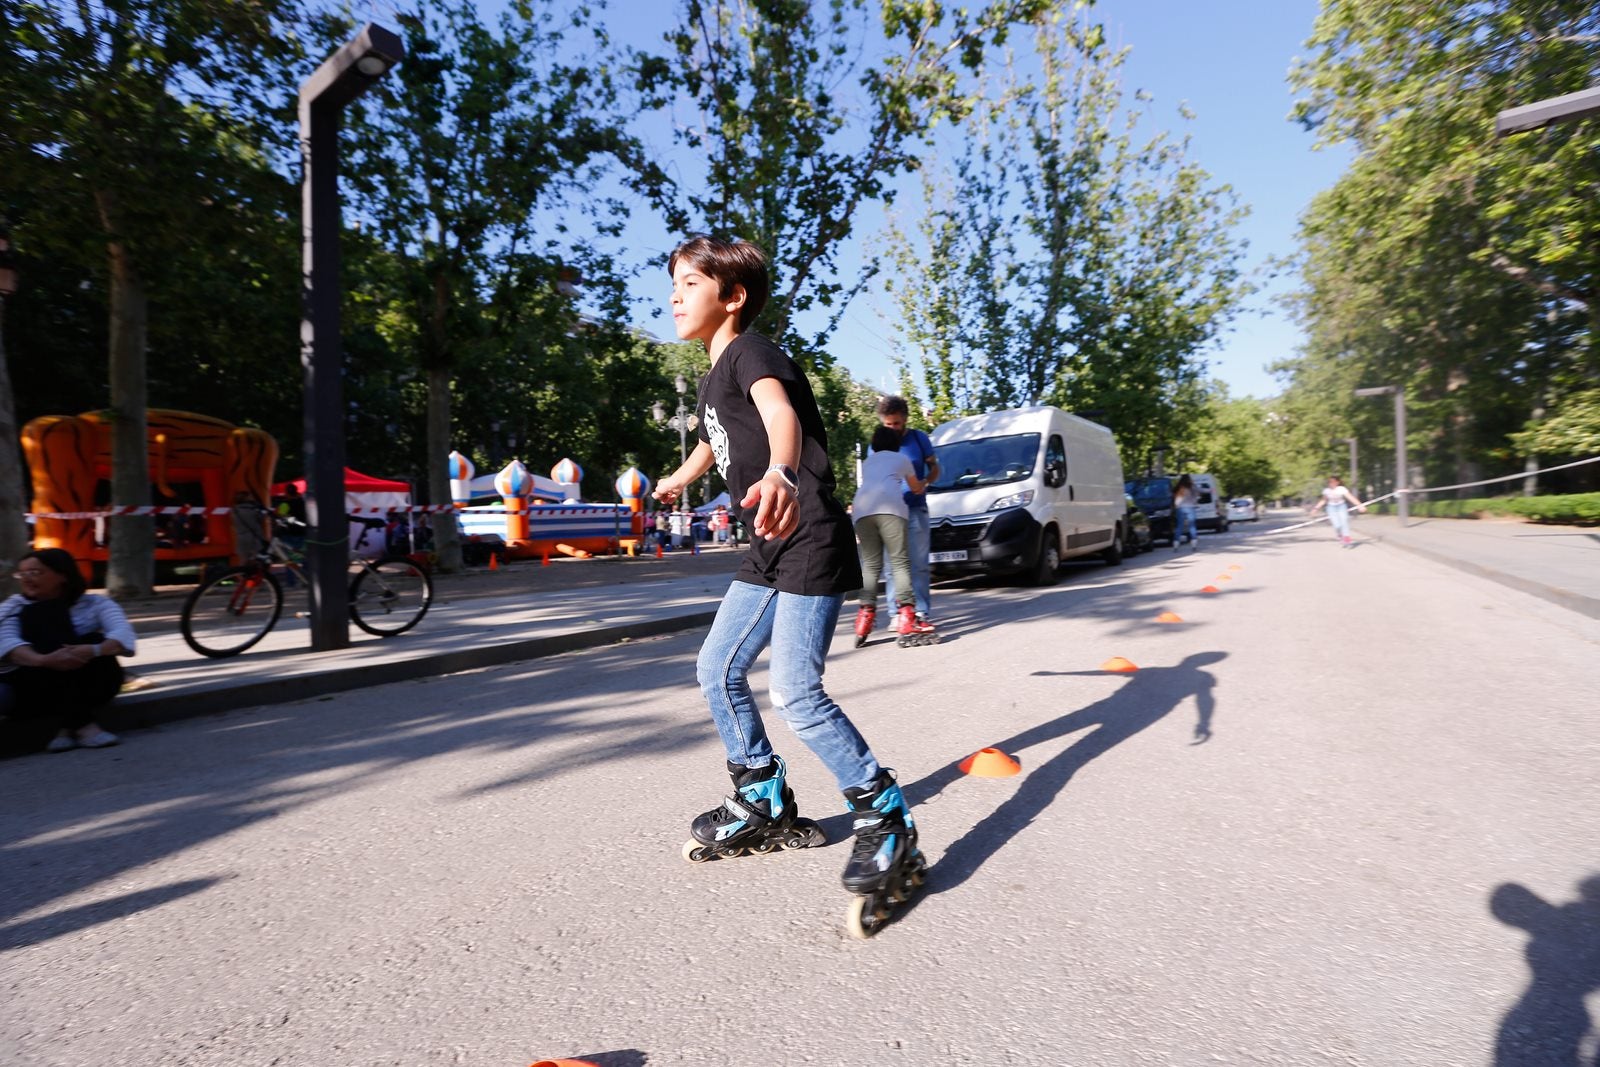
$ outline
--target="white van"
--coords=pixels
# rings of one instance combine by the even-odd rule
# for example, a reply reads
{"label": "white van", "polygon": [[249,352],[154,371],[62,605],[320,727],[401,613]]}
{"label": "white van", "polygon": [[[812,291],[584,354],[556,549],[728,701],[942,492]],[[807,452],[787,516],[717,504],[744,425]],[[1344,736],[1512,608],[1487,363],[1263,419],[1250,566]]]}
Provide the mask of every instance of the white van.
{"label": "white van", "polygon": [[931,435],[941,471],[927,491],[931,530],[930,559],[937,573],[1025,574],[1034,585],[1053,582],[1062,559],[1097,554],[1113,566],[1123,560],[1125,504],[1120,454],[1108,429],[1053,407],[1041,406],[995,412],[944,422]]}
{"label": "white van", "polygon": [[1190,474],[1196,494],[1196,524],[1199,529],[1207,529],[1222,533],[1229,529],[1228,499],[1214,476],[1207,473]]}

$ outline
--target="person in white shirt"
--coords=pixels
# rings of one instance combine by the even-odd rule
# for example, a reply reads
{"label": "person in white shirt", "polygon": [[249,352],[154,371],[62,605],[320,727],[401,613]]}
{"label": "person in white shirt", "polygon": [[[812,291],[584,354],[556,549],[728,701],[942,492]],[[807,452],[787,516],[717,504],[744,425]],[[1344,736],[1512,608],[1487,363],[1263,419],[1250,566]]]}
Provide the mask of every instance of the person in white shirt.
{"label": "person in white shirt", "polygon": [[900,435],[893,429],[882,425],[876,429],[871,440],[871,451],[862,466],[861,482],[852,505],[852,517],[859,542],[863,575],[856,625],[857,647],[864,645],[875,624],[877,589],[885,548],[889,556],[897,602],[895,628],[902,636],[933,632],[932,624],[917,620],[908,547],[908,506],[904,498],[907,491],[922,493],[927,483],[916,476],[911,460],[900,452]]}
{"label": "person in white shirt", "polygon": [[1343,547],[1354,547],[1350,533],[1349,513],[1352,506],[1358,511],[1364,512],[1365,506],[1342,482],[1339,477],[1330,475],[1320,498],[1310,511],[1314,515],[1325,507],[1330,521]]}
{"label": "person in white shirt", "polygon": [[137,639],[121,608],[107,597],[87,594],[85,580],[71,553],[52,547],[28,553],[19,559],[14,576],[22,591],[0,604],[0,683],[14,704],[9,713],[16,718],[55,720],[60,732],[46,745],[49,752],[113,746],[120,739],[100,726],[95,717],[119,693],[124,675],[116,657],[134,654]]}

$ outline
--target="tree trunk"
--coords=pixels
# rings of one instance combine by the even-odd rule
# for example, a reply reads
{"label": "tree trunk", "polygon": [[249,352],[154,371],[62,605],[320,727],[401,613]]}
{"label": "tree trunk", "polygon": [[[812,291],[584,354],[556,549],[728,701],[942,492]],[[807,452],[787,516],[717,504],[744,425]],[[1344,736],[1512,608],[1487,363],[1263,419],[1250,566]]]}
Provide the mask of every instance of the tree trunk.
{"label": "tree trunk", "polygon": [[[120,236],[114,195],[103,191],[95,194],[107,233],[110,265],[110,341],[109,364],[112,434],[111,504],[145,506],[151,502],[147,432],[148,397],[146,365],[148,300],[130,252]],[[153,591],[154,525],[150,516],[113,516],[108,523],[109,555],[106,576],[106,591],[115,598],[147,596]]]}
{"label": "tree trunk", "polygon": [[24,499],[24,473],[19,451],[19,437],[15,414],[15,405],[4,343],[4,296],[0,296],[0,596],[8,596],[18,591],[11,577],[18,559],[29,550],[28,528],[23,517]]}
{"label": "tree trunk", "polygon": [[[451,444],[451,374],[447,367],[433,367],[428,370],[428,392],[426,434],[428,454],[427,461],[429,500],[431,504],[445,504],[451,501],[448,467]],[[457,528],[457,516],[452,512],[439,512],[431,516],[438,569],[446,574],[461,571],[463,564],[461,544]]]}

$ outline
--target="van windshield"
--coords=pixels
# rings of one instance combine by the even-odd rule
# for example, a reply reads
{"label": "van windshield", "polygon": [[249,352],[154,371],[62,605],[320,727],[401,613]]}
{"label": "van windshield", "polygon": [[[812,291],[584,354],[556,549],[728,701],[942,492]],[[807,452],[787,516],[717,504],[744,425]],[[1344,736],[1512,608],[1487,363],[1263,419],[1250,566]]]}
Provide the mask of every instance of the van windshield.
{"label": "van windshield", "polygon": [[936,450],[940,469],[939,478],[928,487],[930,492],[952,491],[1022,480],[1032,475],[1039,451],[1040,434],[1032,433],[938,443]]}

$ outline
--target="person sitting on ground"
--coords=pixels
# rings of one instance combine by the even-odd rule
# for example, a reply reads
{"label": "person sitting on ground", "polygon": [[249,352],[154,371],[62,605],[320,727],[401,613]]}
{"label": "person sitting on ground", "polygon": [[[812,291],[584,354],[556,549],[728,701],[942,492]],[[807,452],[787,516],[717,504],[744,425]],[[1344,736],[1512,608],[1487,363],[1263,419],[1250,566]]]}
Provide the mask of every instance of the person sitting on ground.
{"label": "person sitting on ground", "polygon": [[80,747],[101,748],[117,744],[118,737],[102,728],[95,718],[120,691],[124,674],[116,657],[135,654],[136,637],[121,608],[109,598],[86,593],[86,583],[72,555],[63,549],[52,548],[33,551],[19,558],[15,575],[22,591],[0,604],[0,667],[9,668],[0,681],[10,691],[11,715],[16,718],[54,720],[59,731],[46,747],[52,753]]}

